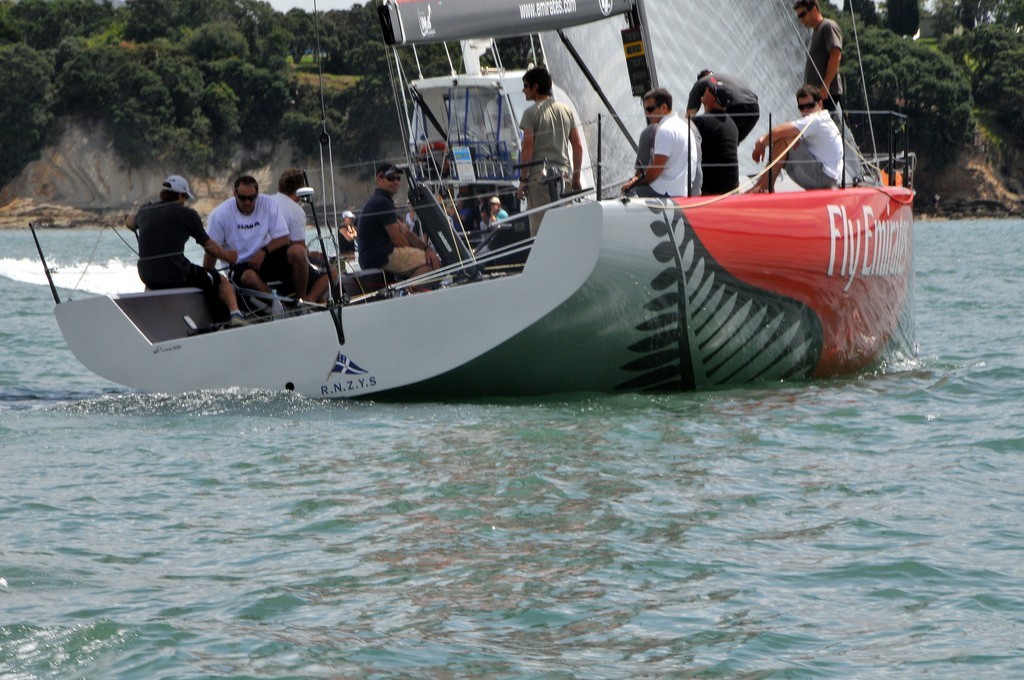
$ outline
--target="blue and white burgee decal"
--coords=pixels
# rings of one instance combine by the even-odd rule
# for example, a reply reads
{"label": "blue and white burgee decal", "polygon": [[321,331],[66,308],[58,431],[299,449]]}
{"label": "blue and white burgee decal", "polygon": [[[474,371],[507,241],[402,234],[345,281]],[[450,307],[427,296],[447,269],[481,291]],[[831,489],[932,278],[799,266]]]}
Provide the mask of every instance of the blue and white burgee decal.
{"label": "blue and white burgee decal", "polygon": [[335,363],[328,376],[335,374],[354,375],[363,375],[369,372],[359,366],[341,352],[339,352],[336,359]]}

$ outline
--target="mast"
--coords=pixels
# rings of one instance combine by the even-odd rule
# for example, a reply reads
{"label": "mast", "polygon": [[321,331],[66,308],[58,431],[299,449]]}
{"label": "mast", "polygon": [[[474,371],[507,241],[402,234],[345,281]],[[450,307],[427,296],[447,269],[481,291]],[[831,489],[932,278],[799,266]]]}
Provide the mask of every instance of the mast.
{"label": "mast", "polygon": [[646,63],[650,78],[651,87],[658,87],[659,83],[656,66],[654,58],[654,47],[652,43],[652,34],[650,30],[644,0],[634,0],[634,4],[633,11],[630,16],[631,25],[635,18],[639,23],[639,27],[642,32],[644,42],[646,46]]}

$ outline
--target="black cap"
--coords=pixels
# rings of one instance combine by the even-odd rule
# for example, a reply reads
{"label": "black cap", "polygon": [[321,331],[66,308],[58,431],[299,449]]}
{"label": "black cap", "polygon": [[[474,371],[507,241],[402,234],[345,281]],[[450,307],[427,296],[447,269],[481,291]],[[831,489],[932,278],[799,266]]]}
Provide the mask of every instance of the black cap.
{"label": "black cap", "polygon": [[386,163],[379,166],[376,171],[376,176],[389,175],[402,174],[402,170],[392,163]]}
{"label": "black cap", "polygon": [[724,107],[730,106],[734,99],[732,91],[722,82],[711,76],[708,80],[707,88],[711,91],[720,105]]}

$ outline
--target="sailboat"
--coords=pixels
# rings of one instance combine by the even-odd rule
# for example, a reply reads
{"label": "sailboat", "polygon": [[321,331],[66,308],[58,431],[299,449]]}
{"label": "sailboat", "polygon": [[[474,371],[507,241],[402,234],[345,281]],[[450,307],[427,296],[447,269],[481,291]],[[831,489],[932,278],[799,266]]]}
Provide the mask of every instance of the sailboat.
{"label": "sailboat", "polygon": [[[245,327],[227,327],[196,290],[181,289],[87,298],[56,304],[55,315],[70,349],[87,368],[116,383],[155,393],[236,387],[291,391],[317,398],[452,399],[579,392],[672,391],[851,375],[913,353],[913,192],[907,175],[901,185],[869,174],[838,189],[624,200],[601,175],[632,174],[630,119],[615,107],[660,81],[653,54],[664,26],[640,0],[471,1],[387,0],[378,8],[385,43],[395,50],[432,42],[461,40],[468,65],[458,76],[400,79],[397,90],[407,114],[401,125],[408,142],[409,197],[443,260],[442,269],[412,281],[385,281],[375,272],[358,272],[343,279],[339,296],[324,307],[303,306]],[[607,116],[614,123],[588,139],[584,191],[547,206],[539,234],[532,239],[519,210],[481,239],[454,228],[442,209],[446,198],[492,194],[512,200],[520,173],[518,119],[527,104],[520,93],[522,72],[480,66],[480,55],[502,36],[536,35],[556,49],[565,74],[573,63],[580,69],[555,96],[576,107],[582,121]],[[608,43],[600,44],[601,68],[589,70],[570,33],[595,28],[621,40],[622,60],[608,59]],[[625,95],[603,92],[614,61]],[[620,142],[605,162],[605,137]],[[585,83],[597,96],[577,95]]]}

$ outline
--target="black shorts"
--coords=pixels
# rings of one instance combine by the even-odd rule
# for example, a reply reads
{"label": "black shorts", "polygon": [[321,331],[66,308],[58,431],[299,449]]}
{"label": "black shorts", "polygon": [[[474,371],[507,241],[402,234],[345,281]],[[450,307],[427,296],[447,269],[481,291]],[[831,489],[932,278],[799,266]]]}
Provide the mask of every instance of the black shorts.
{"label": "black shorts", "polygon": [[234,282],[239,285],[244,285],[241,280],[242,274],[246,271],[251,269],[255,271],[265,283],[278,281],[283,282],[285,286],[291,286],[292,276],[287,257],[287,247],[281,247],[267,254],[264,259],[259,269],[255,269],[248,261],[235,264],[232,268],[231,277]]}
{"label": "black shorts", "polygon": [[147,288],[153,290],[187,287],[196,287],[207,293],[215,293],[219,291],[220,281],[220,274],[214,270],[208,270],[189,262],[189,268],[184,281],[170,282],[160,282],[144,281]]}
{"label": "black shorts", "polygon": [[309,266],[308,281],[308,285],[311,286],[317,281],[321,278],[326,275],[325,271],[311,265]]}
{"label": "black shorts", "polygon": [[759,119],[760,112],[758,103],[750,103],[730,106],[728,112],[733,121],[736,125],[738,133],[738,141],[741,142],[746,138],[755,126]]}

